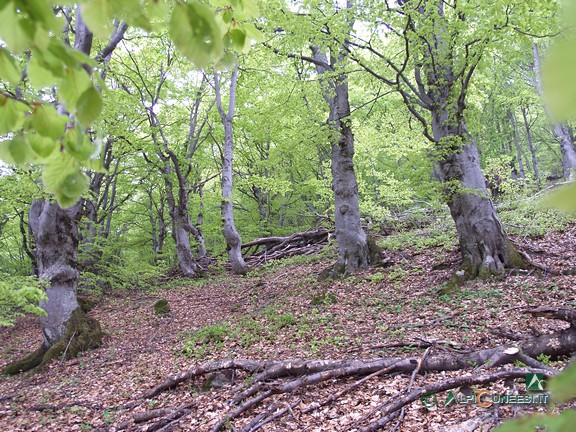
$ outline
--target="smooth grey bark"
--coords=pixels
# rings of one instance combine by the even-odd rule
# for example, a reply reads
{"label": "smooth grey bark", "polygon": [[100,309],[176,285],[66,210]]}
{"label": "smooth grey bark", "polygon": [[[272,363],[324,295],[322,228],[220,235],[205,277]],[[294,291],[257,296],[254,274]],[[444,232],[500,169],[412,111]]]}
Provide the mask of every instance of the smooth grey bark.
{"label": "smooth grey bark", "polygon": [[223,220],[223,234],[227,244],[227,250],[233,273],[239,274],[246,274],[247,268],[241,253],[241,238],[235,227],[232,196],[233,184],[232,176],[233,174],[233,119],[235,106],[236,88],[238,72],[237,64],[231,74],[228,109],[227,113],[223,108],[218,73],[214,72],[214,80],[216,96],[216,104],[224,129],[224,143],[222,155],[222,169],[221,186],[222,194],[221,213]]}
{"label": "smooth grey bark", "polygon": [[[397,61],[376,50],[373,45],[354,42],[349,44],[370,53],[370,57],[382,59],[382,73],[350,50],[352,58],[369,73],[399,93],[411,114],[423,125],[423,135],[435,145],[433,155],[435,162],[434,174],[443,184],[445,197],[458,233],[462,259],[462,280],[502,273],[505,267],[515,268],[524,265],[523,260],[508,240],[497,215],[496,210],[487,193],[485,179],[480,167],[478,151],[475,142],[467,131],[464,117],[466,106],[466,97],[471,80],[485,50],[492,39],[489,34],[468,40],[464,23],[467,19],[466,10],[454,2],[449,13],[445,13],[446,3],[441,0],[423,0],[418,2],[398,1],[395,6],[386,8],[391,12],[406,18],[402,25],[391,29],[390,34],[398,34],[405,49],[404,57]],[[455,280],[459,282],[461,275],[459,271]],[[385,23],[389,28],[395,24]]]}
{"label": "smooth grey bark", "polygon": [[518,267],[518,255],[510,243],[497,215],[496,210],[487,192],[485,179],[480,167],[478,151],[474,141],[467,131],[463,122],[455,128],[445,125],[440,118],[444,117],[433,113],[432,130],[439,143],[447,140],[462,139],[456,150],[438,161],[438,166],[451,214],[457,229],[462,260],[461,269],[465,271],[465,278],[483,277],[504,272],[505,267]]}
{"label": "smooth grey bark", "polygon": [[79,242],[77,222],[82,207],[80,202],[68,209],[62,209],[57,203],[53,203],[43,199],[33,201],[29,215],[29,224],[34,236],[38,266],[38,276],[42,279],[48,280],[50,284],[46,291],[48,300],[41,303],[41,307],[46,311],[47,315],[40,318],[44,339],[44,347],[50,347],[61,339],[66,332],[66,324],[75,309],[79,307],[77,300],[77,290],[79,275],[77,255]]}
{"label": "smooth grey bark", "polygon": [[[29,216],[29,225],[34,236],[39,277],[47,280],[51,283],[47,289],[47,301],[41,302],[41,307],[46,311],[47,315],[40,318],[44,339],[44,347],[49,347],[58,342],[66,332],[66,325],[74,310],[79,307],[77,300],[77,288],[79,279],[78,260],[78,221],[82,208],[82,201],[67,209],[62,209],[58,204],[40,198],[31,204]],[[88,29],[81,15],[79,7],[76,11],[76,36],[74,48],[90,55],[92,43],[92,34]]]}
{"label": "smooth grey bark", "polygon": [[151,228],[151,232],[152,246],[156,261],[163,255],[164,243],[167,236],[167,229],[164,217],[164,213],[166,202],[166,196],[161,195],[158,203],[155,202],[154,197],[154,190],[158,187],[154,184],[150,184],[146,191],[149,198],[148,210],[149,220]]}
{"label": "smooth grey bark", "polygon": [[[446,18],[443,1],[434,0],[434,30],[429,37],[427,47],[421,61],[421,66],[415,67],[415,79],[417,86],[413,88],[420,100],[422,106],[430,112],[432,135],[428,137],[436,144],[438,173],[443,184],[448,205],[458,233],[462,261],[461,268],[464,272],[464,279],[501,274],[506,267],[513,268],[524,265],[522,259],[509,241],[487,191],[485,178],[481,170],[479,156],[475,142],[467,130],[464,116],[468,86],[483,51],[474,54],[475,61],[465,63],[463,69],[456,71],[453,60],[455,49],[452,38],[448,38],[445,30]],[[427,20],[430,10],[423,6],[417,6],[422,19]],[[416,116],[421,116],[413,106],[408,105]],[[406,94],[403,94],[404,101],[408,102]],[[422,73],[426,78],[426,83],[422,79]]]}
{"label": "smooth grey bark", "polygon": [[189,234],[190,219],[189,215],[186,195],[186,200],[182,202],[182,197],[180,195],[177,203],[173,191],[173,185],[171,177],[171,166],[167,158],[164,158],[165,165],[164,168],[164,179],[169,213],[173,223],[173,230],[172,234],[176,245],[176,250],[179,267],[185,277],[194,277],[198,275],[198,267],[194,259],[190,243]]}
{"label": "smooth grey bark", "polygon": [[521,109],[523,117],[526,133],[527,142],[529,150],[531,157],[532,166],[535,178],[539,182],[540,177],[537,163],[536,152],[534,146],[532,133],[529,121],[527,115],[527,107],[522,107]]}
{"label": "smooth grey bark", "polygon": [[331,136],[331,158],[332,188],[334,193],[335,207],[335,235],[338,246],[338,259],[334,269],[336,273],[349,274],[370,264],[370,256],[366,233],[361,226],[358,196],[358,187],[354,169],[353,157],[354,153],[354,137],[351,125],[347,75],[341,72],[336,76],[326,79],[322,76],[328,72],[334,72],[345,57],[341,52],[339,61],[332,57],[329,62],[326,53],[321,53],[318,47],[312,47],[317,72],[323,85],[323,95],[330,108],[328,122],[333,129]]}
{"label": "smooth grey bark", "polygon": [[519,142],[518,135],[518,131],[516,119],[514,115],[510,109],[508,109],[507,112],[509,118],[512,126],[513,140],[516,150],[517,158],[519,169],[518,173],[521,178],[525,178],[525,173],[521,149]]}
{"label": "smooth grey bark", "polygon": [[[558,140],[562,157],[562,164],[564,177],[569,180],[573,180],[576,175],[576,152],[572,138],[572,137],[567,126],[555,120],[548,106],[544,103],[544,109],[549,120],[552,126],[552,130],[554,137]],[[535,76],[534,85],[539,95],[542,97],[543,93],[541,75],[541,64],[539,51],[537,43],[532,43],[533,53],[534,74]]]}

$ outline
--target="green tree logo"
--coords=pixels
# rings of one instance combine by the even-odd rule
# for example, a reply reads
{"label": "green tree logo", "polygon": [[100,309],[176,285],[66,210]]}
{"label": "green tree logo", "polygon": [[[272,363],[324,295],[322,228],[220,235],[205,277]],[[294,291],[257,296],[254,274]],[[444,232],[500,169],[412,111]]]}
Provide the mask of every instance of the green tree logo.
{"label": "green tree logo", "polygon": [[544,376],[542,373],[526,373],[526,390],[529,391],[540,391],[540,392],[544,391],[544,383],[545,385]]}

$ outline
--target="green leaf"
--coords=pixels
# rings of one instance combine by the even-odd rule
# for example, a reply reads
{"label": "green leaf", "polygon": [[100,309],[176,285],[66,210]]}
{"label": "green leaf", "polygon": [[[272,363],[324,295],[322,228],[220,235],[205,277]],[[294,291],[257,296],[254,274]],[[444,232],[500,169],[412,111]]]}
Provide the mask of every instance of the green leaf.
{"label": "green leaf", "polygon": [[72,203],[76,202],[87,189],[89,185],[89,180],[87,176],[79,170],[72,173],[67,174],[62,181],[60,185],[61,190],[59,194],[74,201]]}
{"label": "green leaf", "polygon": [[0,134],[3,134],[14,131],[20,128],[24,122],[25,119],[24,114],[24,109],[25,105],[12,99],[0,96]]}
{"label": "green leaf", "polygon": [[175,5],[170,22],[169,33],[178,49],[199,68],[203,68],[207,67],[211,60],[221,54],[223,50],[222,37],[219,27],[216,22],[214,12],[209,8],[197,2],[179,3]]}
{"label": "green leaf", "polygon": [[81,95],[91,86],[91,81],[86,71],[82,68],[67,68],[63,79],[62,80],[58,89],[59,94],[69,110],[72,111]]}
{"label": "green leaf", "polygon": [[548,208],[557,208],[567,212],[572,213],[576,212],[576,183],[570,183],[570,184],[561,186],[556,189],[549,194],[542,202],[542,206]]}
{"label": "green leaf", "polygon": [[234,15],[236,19],[240,21],[245,20],[252,18],[257,18],[259,15],[259,10],[257,4],[255,0],[242,0],[238,2],[242,4],[240,8],[234,7]]}
{"label": "green leaf", "polygon": [[87,161],[91,156],[93,152],[93,148],[89,139],[87,135],[86,136],[78,126],[76,129],[72,129],[67,131],[64,138],[63,142],[63,146],[69,154],[73,157],[78,161]]}
{"label": "green leaf", "polygon": [[576,363],[573,363],[561,373],[548,381],[548,388],[552,394],[553,400],[560,403],[567,402],[576,398]]}
{"label": "green leaf", "polygon": [[16,135],[14,138],[0,142],[0,158],[8,163],[22,164],[35,162],[38,158],[36,153],[33,151],[24,135]]}
{"label": "green leaf", "polygon": [[43,180],[46,190],[54,194],[59,204],[64,208],[69,207],[76,203],[87,189],[89,185],[89,181],[86,175],[80,169],[78,162],[70,155],[66,153],[58,153],[46,162],[43,174]]}
{"label": "green leaf", "polygon": [[118,0],[90,0],[84,2],[81,7],[83,17],[90,30],[97,36],[102,39],[106,39],[110,36],[114,29],[113,24],[113,20],[115,17],[115,11],[114,3],[118,3]]}
{"label": "green leaf", "polygon": [[244,25],[244,29],[246,33],[246,37],[257,42],[263,42],[264,39],[262,34],[253,24],[249,23],[245,23]]}
{"label": "green leaf", "polygon": [[21,75],[20,71],[19,71],[13,58],[7,50],[3,48],[0,48],[0,79],[4,80],[8,82],[13,85],[17,85],[20,81]]}
{"label": "green leaf", "polygon": [[12,2],[9,2],[7,6],[0,10],[0,38],[5,42],[7,46],[12,52],[19,53],[25,51],[32,45],[33,33],[35,27],[33,23],[27,24],[14,9]]}
{"label": "green leaf", "polygon": [[40,135],[56,140],[60,138],[64,133],[66,125],[69,119],[65,116],[58,114],[57,110],[52,105],[40,105],[36,110],[32,117],[31,124],[32,128],[37,131]]}
{"label": "green leaf", "polygon": [[44,137],[36,134],[27,134],[27,140],[29,144],[32,149],[41,159],[45,159],[49,157],[55,150],[59,148],[59,142],[54,139],[48,137]]}
{"label": "green leaf", "polygon": [[28,64],[28,75],[30,83],[35,89],[39,90],[43,88],[52,86],[56,83],[58,79],[50,68],[45,66],[49,65],[41,60],[41,54],[37,51],[33,51],[30,62]]}
{"label": "green leaf", "polygon": [[554,115],[560,121],[566,121],[576,118],[576,81],[572,72],[576,69],[576,39],[572,38],[567,40],[559,41],[552,46],[544,60],[542,73],[543,77],[543,84],[544,96]]}
{"label": "green leaf", "polygon": [[239,52],[243,50],[246,40],[246,33],[243,31],[237,28],[236,28],[230,31],[230,37],[232,41],[234,50]]}
{"label": "green leaf", "polygon": [[563,412],[559,415],[544,415],[538,414],[524,417],[511,421],[506,422],[494,430],[494,432],[522,432],[535,431],[535,428],[540,427],[546,427],[546,432],[570,432],[574,430],[574,422],[576,422],[576,411],[568,409]]}
{"label": "green leaf", "polygon": [[79,98],[76,105],[75,115],[82,125],[87,128],[97,119],[101,112],[103,107],[102,99],[98,91],[91,85]]}
{"label": "green leaf", "polygon": [[224,22],[228,24],[231,23],[232,19],[232,11],[228,9],[222,14],[222,18]]}

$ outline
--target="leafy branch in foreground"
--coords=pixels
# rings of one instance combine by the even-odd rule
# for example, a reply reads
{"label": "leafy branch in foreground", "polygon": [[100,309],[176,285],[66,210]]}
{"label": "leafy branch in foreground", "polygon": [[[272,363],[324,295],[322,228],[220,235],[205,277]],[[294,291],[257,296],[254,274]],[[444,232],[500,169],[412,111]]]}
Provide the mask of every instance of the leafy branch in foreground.
{"label": "leafy branch in foreground", "polygon": [[[72,6],[60,6],[53,10],[51,2],[33,2],[14,0],[0,5],[0,38],[6,45],[0,49],[0,82],[5,82],[10,90],[0,92],[0,158],[6,162],[21,165],[32,163],[44,163],[44,184],[47,191],[54,194],[61,207],[72,206],[88,188],[89,181],[83,170],[102,171],[101,139],[95,136],[96,123],[102,111],[105,100],[100,93],[108,93],[101,74],[105,67],[103,63],[122,39],[129,25],[149,32],[167,27],[172,39],[181,52],[199,68],[204,68],[213,61],[222,66],[234,64],[236,60],[234,52],[242,52],[250,47],[251,41],[260,38],[259,33],[253,24],[243,22],[258,15],[258,10],[254,0],[212,1],[213,8],[196,1],[175,3],[173,7],[165,2],[130,0],[119,2],[115,0],[86,0],[81,3],[82,16],[91,32],[108,43],[93,59],[69,42],[66,29],[70,26]],[[83,39],[76,33],[77,42]]]}

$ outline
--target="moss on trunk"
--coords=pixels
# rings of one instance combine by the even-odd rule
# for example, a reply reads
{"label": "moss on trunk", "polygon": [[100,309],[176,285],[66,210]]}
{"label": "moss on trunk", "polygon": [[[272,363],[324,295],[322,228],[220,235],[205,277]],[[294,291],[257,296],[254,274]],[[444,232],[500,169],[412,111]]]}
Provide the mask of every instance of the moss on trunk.
{"label": "moss on trunk", "polygon": [[58,342],[48,348],[43,344],[38,350],[22,359],[7,365],[2,371],[3,374],[9,375],[13,375],[31,370],[38,372],[42,371],[44,367],[52,361],[59,358],[74,358],[81,352],[99,347],[102,343],[103,332],[99,323],[96,319],[90,317],[78,307],[72,314],[66,324],[66,333]]}

